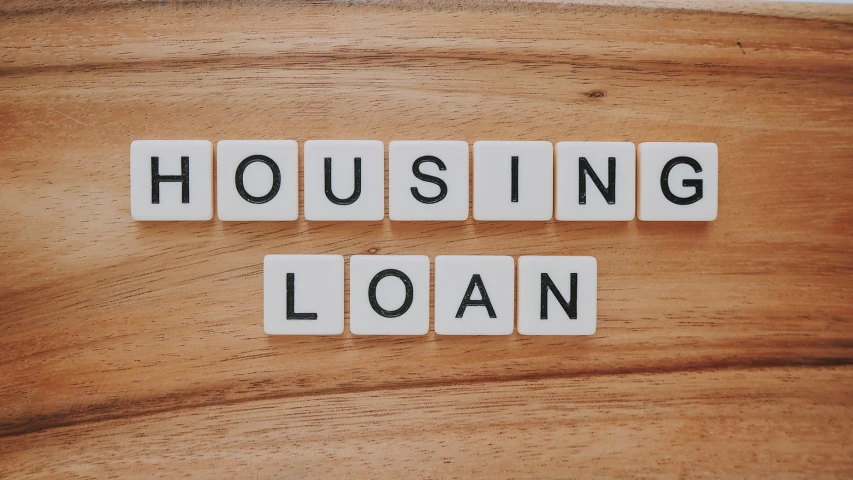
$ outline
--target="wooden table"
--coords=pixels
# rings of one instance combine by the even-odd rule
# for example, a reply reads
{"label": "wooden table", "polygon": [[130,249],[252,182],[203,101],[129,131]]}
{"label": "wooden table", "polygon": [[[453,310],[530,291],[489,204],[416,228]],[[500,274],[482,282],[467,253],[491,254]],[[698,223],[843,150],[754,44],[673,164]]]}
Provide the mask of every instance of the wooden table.
{"label": "wooden table", "polygon": [[[676,11],[651,2],[644,7],[518,3],[273,4],[266,2],[139,2],[129,7],[98,0],[43,2],[11,0],[0,5],[0,469],[1,478],[139,477],[263,478],[286,477],[442,477],[852,478],[853,466],[853,7],[714,3]],[[300,221],[273,223],[136,223],[129,213],[129,143],[136,139],[284,138],[461,139],[712,141],[721,149],[719,220],[707,224],[619,222],[324,223]],[[369,337],[288,338],[265,336],[262,327],[262,258],[270,253],[594,255],[599,263],[598,331],[594,337]]]}

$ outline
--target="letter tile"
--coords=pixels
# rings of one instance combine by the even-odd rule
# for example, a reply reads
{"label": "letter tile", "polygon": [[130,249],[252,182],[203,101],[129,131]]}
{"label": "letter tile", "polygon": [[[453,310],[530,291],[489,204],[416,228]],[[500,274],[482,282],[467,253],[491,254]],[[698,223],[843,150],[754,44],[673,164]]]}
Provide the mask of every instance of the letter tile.
{"label": "letter tile", "polygon": [[213,196],[212,147],[211,142],[204,140],[137,140],[130,143],[131,215],[135,221],[166,221],[209,220],[213,219]]}
{"label": "letter tile", "polygon": [[298,144],[292,140],[225,140],[217,142],[217,216],[222,221],[273,221],[296,220],[298,216]]}
{"label": "letter tile", "polygon": [[391,141],[389,145],[389,215],[391,220],[455,220],[459,221],[468,219],[469,205],[469,166],[468,143],[464,141]]}
{"label": "letter tile", "polygon": [[518,293],[518,332],[524,335],[592,335],[596,332],[597,298],[597,263],[595,257],[577,256],[523,256],[519,258]]}
{"label": "letter tile", "polygon": [[350,332],[360,335],[425,335],[429,330],[430,262],[428,256],[414,255],[355,255],[350,258]]}
{"label": "letter tile", "polygon": [[514,328],[515,267],[513,258],[509,256],[437,256],[435,260],[435,333],[443,335],[510,335]]}
{"label": "letter tile", "polygon": [[629,221],[635,218],[636,190],[636,164],[635,145],[630,142],[559,142],[556,146],[556,220],[592,221]]}
{"label": "letter tile", "polygon": [[477,220],[548,220],[552,218],[554,200],[553,191],[553,145],[547,141],[476,141],[473,148],[474,156],[473,216]]}
{"label": "letter tile", "polygon": [[278,335],[338,335],[344,332],[344,264],[343,257],[339,255],[267,255],[264,259],[264,329],[267,334]]}
{"label": "letter tile", "polygon": [[716,219],[718,208],[718,149],[715,143],[705,143],[649,142],[640,144],[638,148],[639,177],[638,218],[644,221],[711,221]]}
{"label": "letter tile", "polygon": [[384,145],[381,141],[371,140],[309,140],[304,143],[304,215],[307,220],[343,221],[374,220],[383,220],[385,211],[384,174],[385,176]]}

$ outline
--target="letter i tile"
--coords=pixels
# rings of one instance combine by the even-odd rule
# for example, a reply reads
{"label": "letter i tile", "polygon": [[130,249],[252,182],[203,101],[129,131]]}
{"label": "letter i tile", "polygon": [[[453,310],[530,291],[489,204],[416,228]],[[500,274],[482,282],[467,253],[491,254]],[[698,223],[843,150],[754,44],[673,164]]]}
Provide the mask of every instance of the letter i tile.
{"label": "letter i tile", "polygon": [[554,171],[552,143],[547,141],[476,141],[473,147],[473,215],[476,220],[485,221],[503,220],[542,221],[551,219],[554,205],[553,186]]}

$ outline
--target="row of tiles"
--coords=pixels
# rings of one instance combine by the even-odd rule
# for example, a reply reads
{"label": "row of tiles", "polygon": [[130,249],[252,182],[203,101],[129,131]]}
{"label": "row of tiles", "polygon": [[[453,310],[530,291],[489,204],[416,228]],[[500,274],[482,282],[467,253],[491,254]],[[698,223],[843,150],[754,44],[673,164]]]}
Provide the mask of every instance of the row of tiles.
{"label": "row of tiles", "polygon": [[[451,256],[435,257],[434,332],[444,335],[510,335],[513,331],[517,320],[518,332],[525,335],[593,335],[596,329],[597,287],[597,262],[593,256],[521,256],[518,260],[518,300],[516,309],[516,275],[514,258],[509,256]],[[350,332],[359,335],[426,335],[430,326],[430,257],[419,255],[357,255],[350,258],[349,297]],[[339,255],[267,255],[264,260],[264,330],[268,335],[338,335],[344,332],[344,258]]]}
{"label": "row of tiles", "polygon": [[[556,214],[556,220],[591,221],[629,221],[635,218],[650,221],[710,221],[716,219],[718,203],[718,148],[712,143],[656,142],[642,143],[636,148],[632,142],[557,142],[555,176],[554,145],[547,141],[476,141],[473,147],[473,215],[476,220],[548,221]],[[217,142],[216,191],[218,219],[228,221],[275,221],[298,219],[298,143],[292,140],[231,140]],[[131,213],[134,220],[209,220],[213,218],[213,169],[212,144],[205,140],[138,140],[131,143]],[[385,218],[385,147],[380,140],[313,140],[304,142],[304,215],[307,220],[334,221],[373,221]],[[469,216],[469,144],[464,141],[391,141],[388,148],[389,214],[392,221],[463,221]]]}

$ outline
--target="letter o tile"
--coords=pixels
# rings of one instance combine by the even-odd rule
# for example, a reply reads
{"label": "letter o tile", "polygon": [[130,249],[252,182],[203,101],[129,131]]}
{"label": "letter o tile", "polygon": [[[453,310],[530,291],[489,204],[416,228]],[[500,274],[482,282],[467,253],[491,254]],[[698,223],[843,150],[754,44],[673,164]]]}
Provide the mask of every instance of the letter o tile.
{"label": "letter o tile", "polygon": [[360,335],[425,335],[429,329],[430,263],[428,256],[414,255],[355,255],[350,258],[350,332]]}

